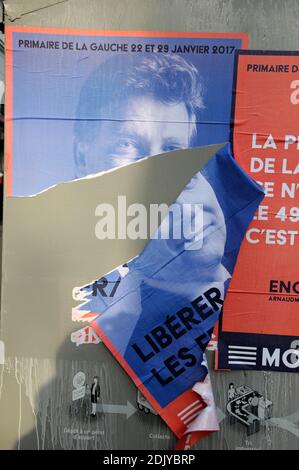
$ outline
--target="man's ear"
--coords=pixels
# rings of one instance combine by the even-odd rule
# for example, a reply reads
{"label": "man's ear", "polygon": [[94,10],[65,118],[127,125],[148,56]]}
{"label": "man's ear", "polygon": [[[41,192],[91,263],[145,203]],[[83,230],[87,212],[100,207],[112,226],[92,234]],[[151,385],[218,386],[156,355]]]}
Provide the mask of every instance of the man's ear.
{"label": "man's ear", "polygon": [[87,161],[89,149],[89,143],[85,142],[75,141],[74,144],[74,152],[75,174],[75,178],[78,178],[83,177],[87,175]]}

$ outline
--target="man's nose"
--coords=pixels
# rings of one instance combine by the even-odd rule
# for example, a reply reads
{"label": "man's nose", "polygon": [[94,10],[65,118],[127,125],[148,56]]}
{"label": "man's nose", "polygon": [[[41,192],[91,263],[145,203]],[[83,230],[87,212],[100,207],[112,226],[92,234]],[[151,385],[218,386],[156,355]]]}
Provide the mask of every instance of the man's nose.
{"label": "man's nose", "polygon": [[157,140],[151,141],[149,151],[150,151],[149,155],[157,155],[163,153],[163,147],[161,142]]}

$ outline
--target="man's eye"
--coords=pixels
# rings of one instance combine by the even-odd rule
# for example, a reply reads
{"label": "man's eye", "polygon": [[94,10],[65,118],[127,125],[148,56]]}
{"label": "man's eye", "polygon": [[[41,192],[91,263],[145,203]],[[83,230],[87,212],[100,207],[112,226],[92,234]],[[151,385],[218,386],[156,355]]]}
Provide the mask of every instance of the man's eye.
{"label": "man's eye", "polygon": [[165,152],[169,152],[181,149],[183,148],[183,146],[179,144],[168,144],[163,147],[163,151]]}
{"label": "man's eye", "polygon": [[136,148],[136,143],[133,141],[129,139],[124,139],[118,142],[118,147],[120,150],[127,151],[132,150]]}

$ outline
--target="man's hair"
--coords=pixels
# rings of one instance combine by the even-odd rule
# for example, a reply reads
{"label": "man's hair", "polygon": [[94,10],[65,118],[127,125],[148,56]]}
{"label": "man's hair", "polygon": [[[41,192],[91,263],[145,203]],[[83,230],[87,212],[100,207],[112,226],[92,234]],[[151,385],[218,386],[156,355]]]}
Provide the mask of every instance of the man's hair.
{"label": "man's hair", "polygon": [[111,112],[117,120],[117,106],[128,98],[134,96],[147,96],[166,104],[185,104],[190,120],[194,120],[199,110],[203,108],[203,91],[198,72],[194,65],[178,55],[161,54],[140,56],[136,53],[128,55],[120,54],[104,62],[92,72],[83,85],[81,91],[76,113],[75,136],[78,141],[91,141],[95,136],[98,123],[102,120],[111,119]]}

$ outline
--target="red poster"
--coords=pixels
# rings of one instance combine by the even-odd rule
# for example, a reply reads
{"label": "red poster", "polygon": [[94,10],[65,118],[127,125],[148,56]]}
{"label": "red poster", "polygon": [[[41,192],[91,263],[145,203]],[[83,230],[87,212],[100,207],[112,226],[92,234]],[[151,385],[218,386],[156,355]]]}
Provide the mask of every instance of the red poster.
{"label": "red poster", "polygon": [[246,234],[225,303],[220,328],[218,358],[218,369],[257,369],[279,371],[299,372],[299,218],[299,52],[280,52],[240,51],[236,55],[232,139],[235,158],[252,177],[263,185],[266,194]]}

